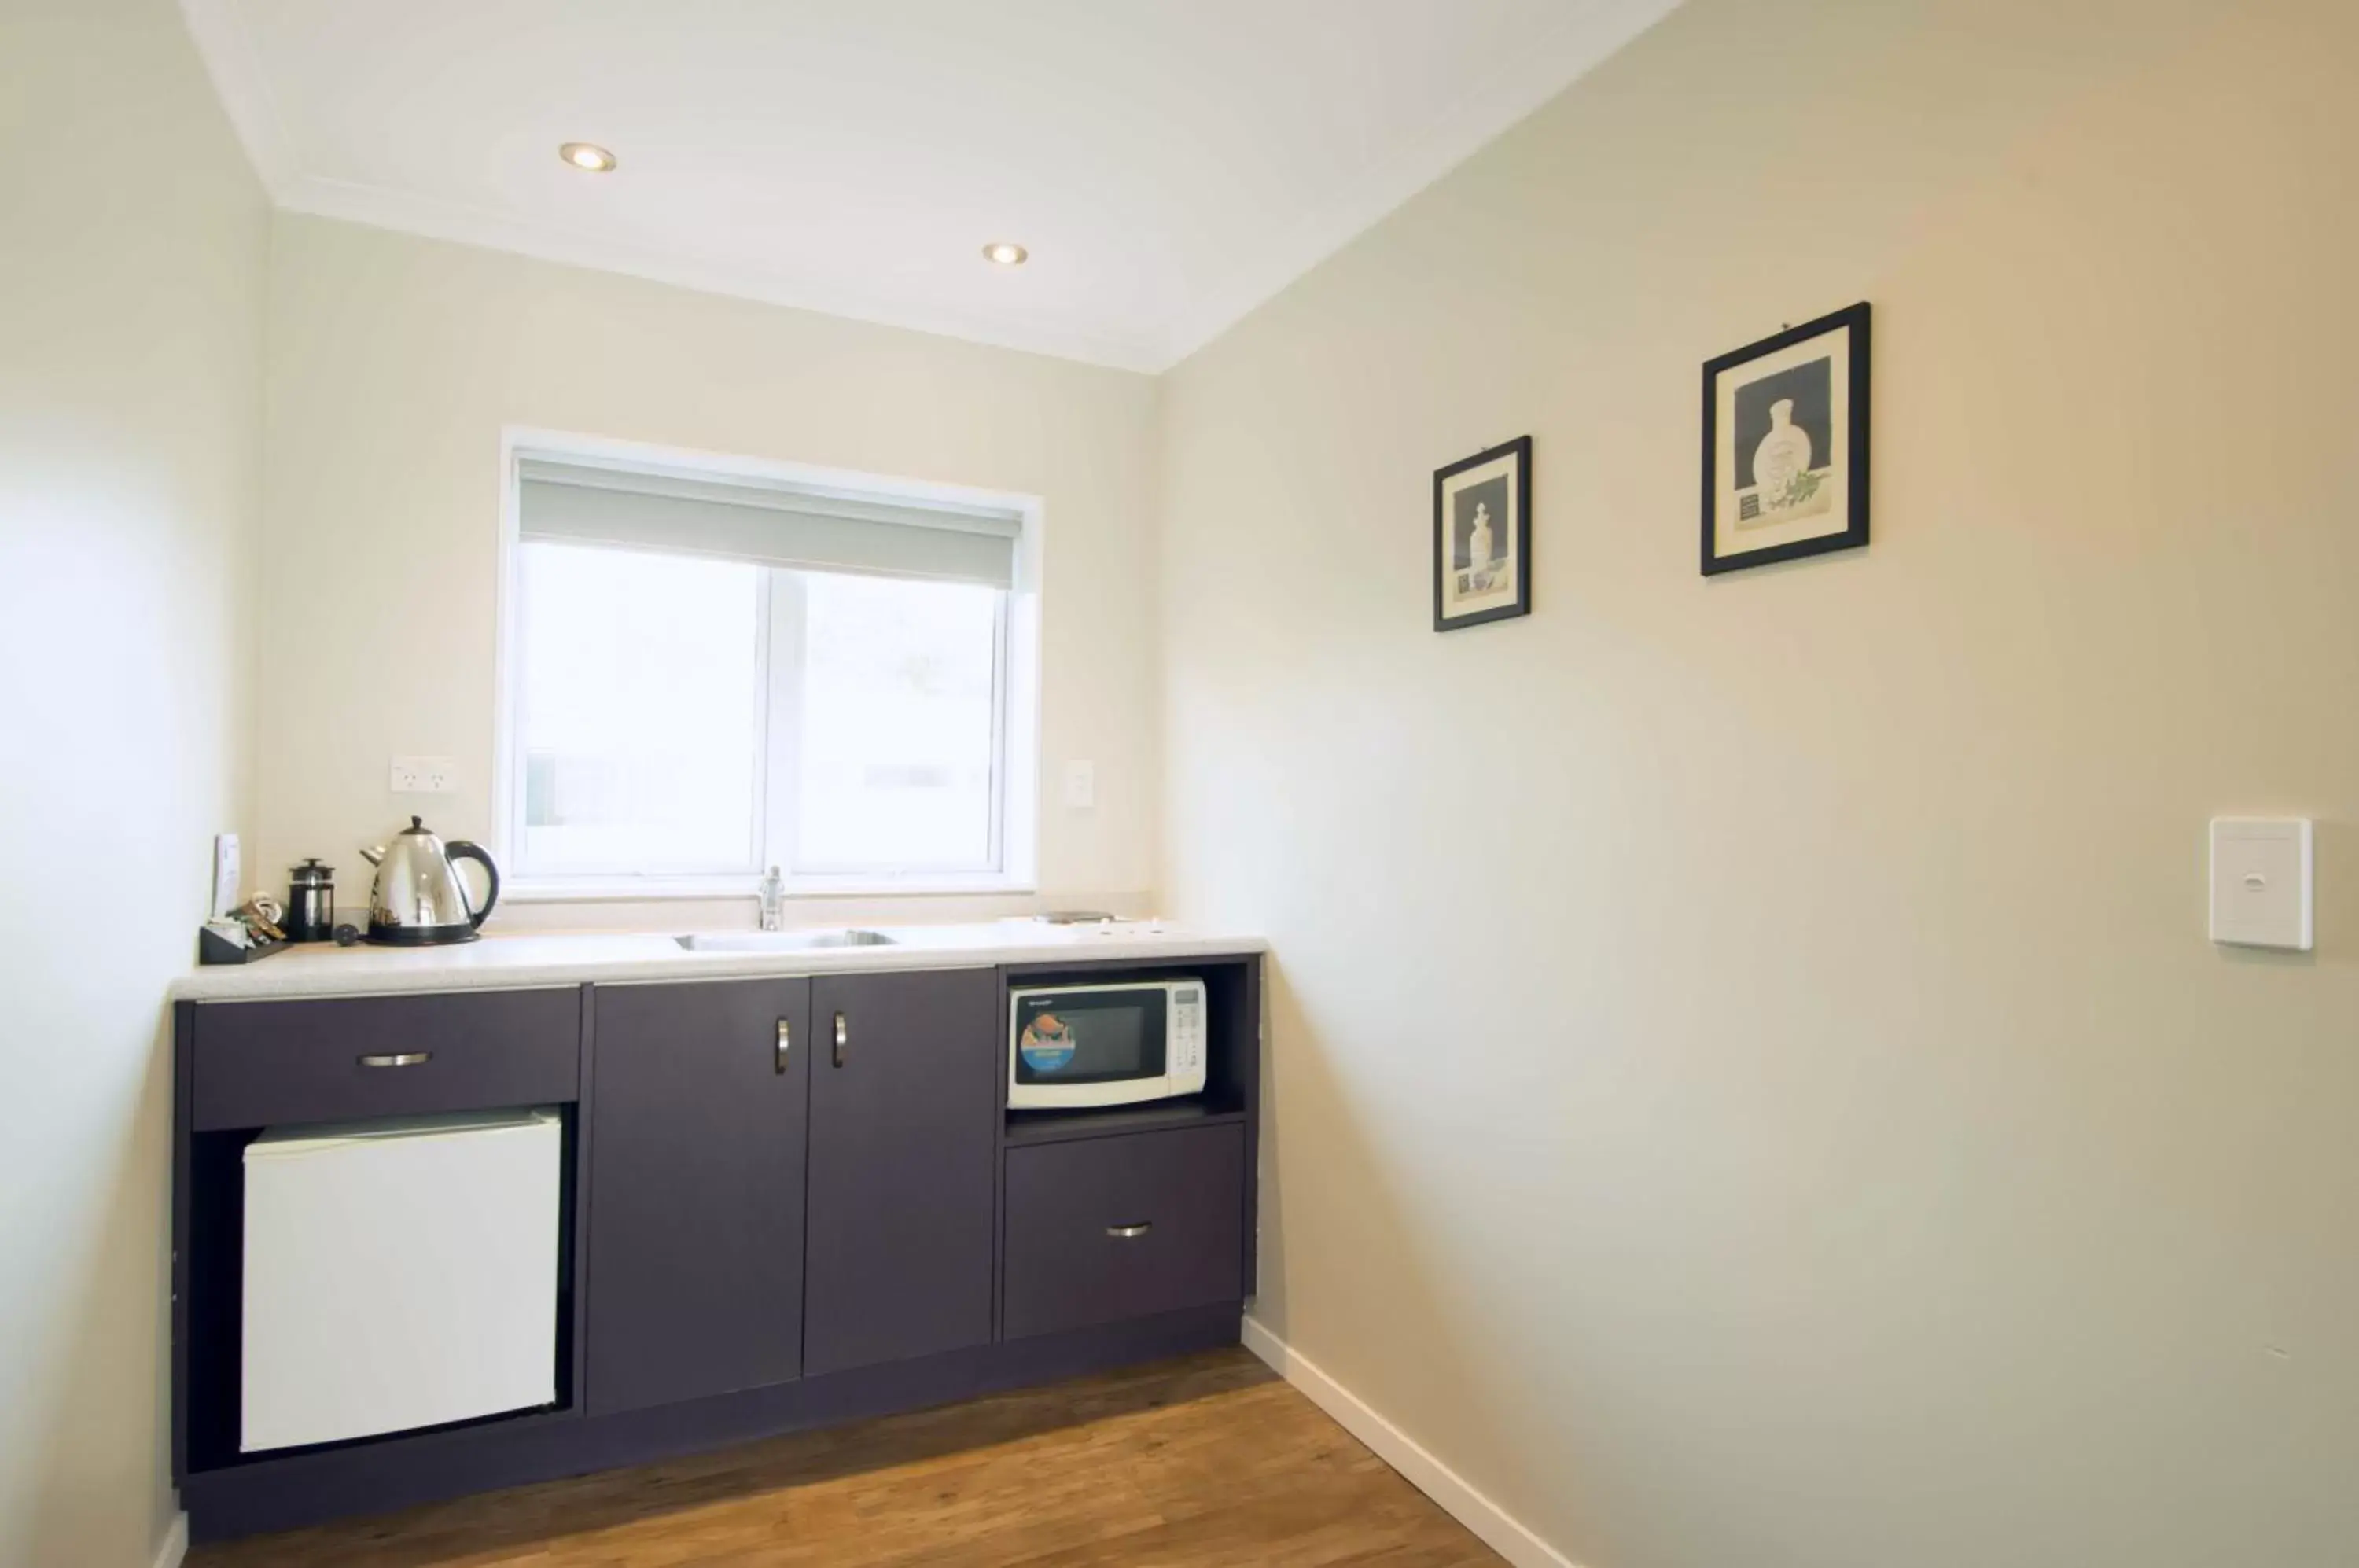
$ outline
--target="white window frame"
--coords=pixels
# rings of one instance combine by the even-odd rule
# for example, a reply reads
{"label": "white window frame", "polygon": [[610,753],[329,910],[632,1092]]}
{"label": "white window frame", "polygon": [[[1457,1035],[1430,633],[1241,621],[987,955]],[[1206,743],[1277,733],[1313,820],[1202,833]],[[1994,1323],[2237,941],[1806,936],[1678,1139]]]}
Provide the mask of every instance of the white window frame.
{"label": "white window frame", "polygon": [[[1040,571],[1045,509],[1039,497],[516,427],[501,434],[502,495],[493,746],[495,853],[517,869],[504,884],[503,897],[521,902],[712,898],[754,896],[768,866],[777,865],[789,898],[829,898],[1035,892],[1039,805]],[[759,612],[756,651],[764,670],[756,780],[757,866],[712,872],[522,874],[523,762],[516,713],[520,603],[517,580],[521,544],[520,463],[532,459],[595,463],[653,474],[866,494],[881,499],[1012,511],[1021,517],[1011,586],[1001,597],[995,632],[991,842],[995,868],[960,871],[859,867],[803,872],[794,866],[793,757],[771,743],[774,735],[792,736],[786,713],[798,692],[803,640],[777,633],[799,623],[801,610],[798,574],[773,568]]]}

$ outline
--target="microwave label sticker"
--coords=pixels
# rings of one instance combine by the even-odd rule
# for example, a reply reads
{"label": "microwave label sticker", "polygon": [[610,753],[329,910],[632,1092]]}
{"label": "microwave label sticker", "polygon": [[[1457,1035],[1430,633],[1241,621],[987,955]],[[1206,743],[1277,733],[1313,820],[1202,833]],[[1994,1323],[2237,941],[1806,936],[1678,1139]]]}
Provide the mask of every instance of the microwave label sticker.
{"label": "microwave label sticker", "polygon": [[1075,1054],[1075,1045],[1071,1027],[1053,1014],[1044,1013],[1025,1025],[1020,1038],[1019,1049],[1024,1063],[1035,1073],[1050,1073],[1060,1072],[1070,1065]]}

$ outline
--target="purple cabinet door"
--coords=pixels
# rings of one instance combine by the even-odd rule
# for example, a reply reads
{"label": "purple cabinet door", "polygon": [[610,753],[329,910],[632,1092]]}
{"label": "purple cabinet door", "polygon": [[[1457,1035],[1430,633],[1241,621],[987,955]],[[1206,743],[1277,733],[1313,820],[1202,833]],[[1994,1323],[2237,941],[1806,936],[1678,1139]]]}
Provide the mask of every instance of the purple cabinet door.
{"label": "purple cabinet door", "polygon": [[586,1400],[597,1415],[777,1383],[800,1374],[805,1160],[810,1078],[809,980],[792,979],[594,988],[587,1238]]}
{"label": "purple cabinet door", "polygon": [[1011,1149],[1006,1162],[1003,1330],[1011,1339],[1242,1299],[1242,1234],[1245,1147],[1243,1127],[1226,1125],[1186,1130],[1158,1131]]}
{"label": "purple cabinet door", "polygon": [[998,987],[994,971],[977,970],[816,977],[812,984],[812,1049],[804,1367],[814,1375],[984,1344],[991,1336]]}

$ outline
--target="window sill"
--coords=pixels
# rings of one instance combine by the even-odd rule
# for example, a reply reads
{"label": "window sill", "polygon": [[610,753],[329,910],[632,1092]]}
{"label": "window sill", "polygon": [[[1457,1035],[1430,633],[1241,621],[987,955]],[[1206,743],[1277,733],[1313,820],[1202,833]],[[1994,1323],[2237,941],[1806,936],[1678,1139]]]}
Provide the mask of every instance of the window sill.
{"label": "window sill", "polygon": [[[571,878],[510,879],[501,889],[502,901],[522,904],[554,903],[755,900],[760,897],[760,878],[753,877],[669,877],[623,876]],[[1038,891],[1036,879],[1003,872],[928,877],[810,877],[788,879],[784,887],[787,901],[852,898],[913,898],[1032,894]]]}

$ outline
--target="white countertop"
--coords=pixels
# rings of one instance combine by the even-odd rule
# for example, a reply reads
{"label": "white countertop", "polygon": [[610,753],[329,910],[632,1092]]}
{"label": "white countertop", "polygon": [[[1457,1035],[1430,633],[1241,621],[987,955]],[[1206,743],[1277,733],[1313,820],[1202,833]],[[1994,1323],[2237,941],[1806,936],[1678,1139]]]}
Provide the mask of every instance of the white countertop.
{"label": "white countertop", "polygon": [[1149,961],[1262,953],[1266,943],[1258,937],[1215,933],[1164,922],[1125,921],[1060,927],[1018,919],[970,924],[872,928],[895,938],[890,945],[758,952],[684,950],[669,933],[493,935],[453,946],[414,948],[301,944],[250,964],[193,968],[175,981],[169,993],[173,1001],[257,1000],[570,985],[755,977],[1114,959]]}

